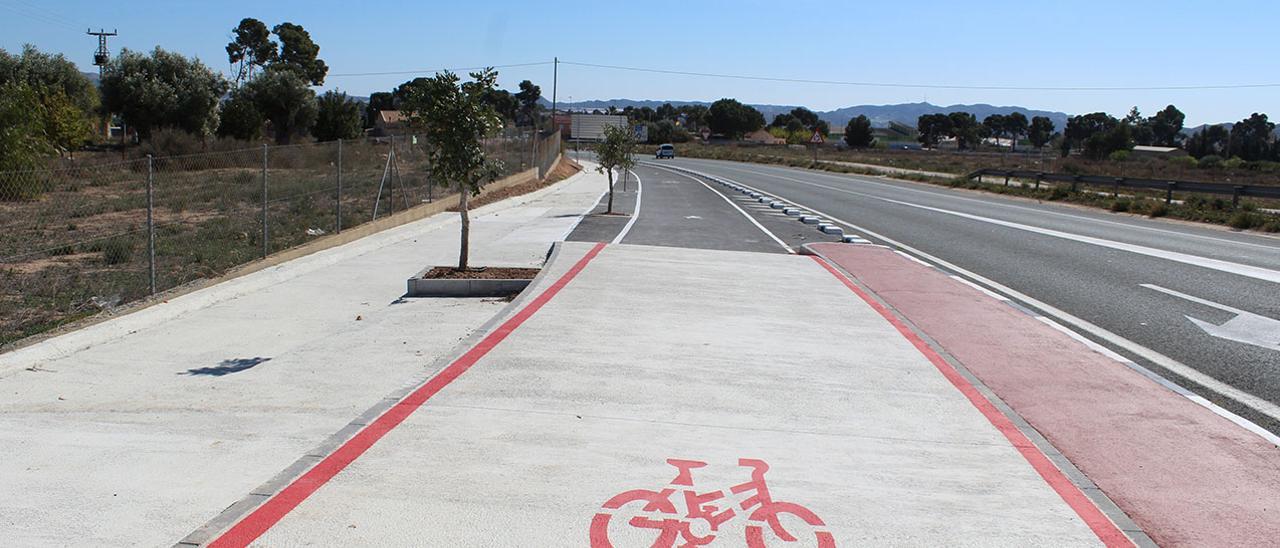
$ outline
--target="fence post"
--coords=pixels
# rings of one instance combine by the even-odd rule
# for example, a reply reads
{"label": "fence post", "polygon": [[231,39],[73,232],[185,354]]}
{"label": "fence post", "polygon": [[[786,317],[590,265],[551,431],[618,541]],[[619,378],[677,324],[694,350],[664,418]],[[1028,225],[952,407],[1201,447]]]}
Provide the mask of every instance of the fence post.
{"label": "fence post", "polygon": [[261,217],[262,257],[266,258],[269,250],[268,237],[269,237],[268,226],[267,201],[268,199],[267,178],[268,160],[268,147],[265,143],[263,146],[262,160],[261,183],[262,200],[261,207]]}
{"label": "fence post", "polygon": [[156,280],[155,239],[155,229],[153,213],[154,208],[153,183],[153,158],[151,154],[147,154],[147,188],[146,192],[147,208],[148,262],[149,286],[151,296],[157,293]]}
{"label": "fence post", "polygon": [[1238,208],[1239,204],[1239,198],[1244,188],[1238,185],[1233,187],[1232,198],[1233,209]]}
{"label": "fence post", "polygon": [[1118,192],[1120,185],[1124,178],[1115,178],[1113,182],[1113,199],[1118,199]]}
{"label": "fence post", "polygon": [[1004,186],[1008,188],[1010,181],[1010,173],[1006,171],[1004,178]]}
{"label": "fence post", "polygon": [[1171,205],[1173,192],[1176,186],[1176,182],[1171,181],[1167,183],[1166,201],[1166,205]]}
{"label": "fence post", "polygon": [[342,211],[341,205],[342,195],[342,167],[343,145],[343,139],[339,138],[337,142],[337,171],[336,176],[337,196],[335,204],[335,208],[336,226],[335,233],[340,234],[342,227],[342,221],[341,217]]}
{"label": "fence post", "polygon": [[1036,178],[1035,185],[1035,189],[1038,190],[1044,177],[1044,173],[1042,172],[1038,172]]}
{"label": "fence post", "polygon": [[1072,177],[1071,190],[1073,193],[1078,191],[1078,184],[1080,177],[1076,175]]}

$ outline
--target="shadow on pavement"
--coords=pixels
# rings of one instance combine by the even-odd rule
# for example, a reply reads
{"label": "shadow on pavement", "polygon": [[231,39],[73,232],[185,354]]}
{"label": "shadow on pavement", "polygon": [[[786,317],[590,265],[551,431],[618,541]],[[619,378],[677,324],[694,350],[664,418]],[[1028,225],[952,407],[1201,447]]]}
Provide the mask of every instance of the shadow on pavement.
{"label": "shadow on pavement", "polygon": [[251,358],[238,358],[223,360],[217,367],[207,367],[190,369],[179,375],[204,376],[221,376],[246,370],[272,359],[272,358],[255,357]]}

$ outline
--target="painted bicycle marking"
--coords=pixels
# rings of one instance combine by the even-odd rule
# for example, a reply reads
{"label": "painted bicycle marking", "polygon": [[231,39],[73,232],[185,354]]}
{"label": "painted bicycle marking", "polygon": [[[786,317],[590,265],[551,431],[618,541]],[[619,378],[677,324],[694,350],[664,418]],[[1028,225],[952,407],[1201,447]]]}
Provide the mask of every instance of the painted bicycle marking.
{"label": "painted bicycle marking", "polygon": [[[706,466],[707,462],[679,459],[666,459],[677,471],[676,477],[662,490],[635,489],[622,492],[607,500],[591,521],[590,538],[592,548],[614,548],[609,536],[610,522],[616,516],[634,515],[625,523],[631,527],[655,532],[652,548],[680,547],[685,548],[708,545],[717,539],[721,526],[740,515],[733,506],[735,500],[722,489],[700,493],[694,486],[693,470]],[[808,525],[820,548],[835,548],[834,539],[822,520],[812,511],[799,504],[774,500],[764,477],[770,465],[759,459],[739,459],[738,466],[750,469],[750,480],[729,488],[729,492],[742,500],[738,505],[746,517],[745,541],[748,548],[765,548],[767,533],[784,542],[796,542],[799,538],[783,526],[781,516],[790,515]],[[683,502],[684,514],[678,509],[677,502]],[[716,502],[729,505],[722,509]],[[635,504],[643,503],[637,510]]]}

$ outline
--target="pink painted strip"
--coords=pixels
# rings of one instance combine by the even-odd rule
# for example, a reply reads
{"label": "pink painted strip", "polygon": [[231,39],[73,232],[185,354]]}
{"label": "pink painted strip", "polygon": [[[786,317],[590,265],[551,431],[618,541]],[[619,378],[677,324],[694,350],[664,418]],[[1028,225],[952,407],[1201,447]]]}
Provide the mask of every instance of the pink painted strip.
{"label": "pink painted strip", "polygon": [[961,375],[932,348],[894,314],[820,257],[810,256],[819,264],[833,275],[897,329],[899,333],[912,343],[946,379],[952,383],[998,431],[1002,433],[1052,489],[1067,503],[1106,546],[1113,547],[1133,545],[1126,535],[1071,482],[1020,430],[965,378]]}
{"label": "pink painted strip", "polygon": [[395,428],[432,397],[464,373],[480,359],[499,344],[555,296],[595,258],[606,244],[600,243],[593,247],[559,279],[473,347],[356,434],[318,464],[296,479],[209,544],[210,547],[218,548],[247,546],[276,524],[285,516],[359,457],[385,435]]}
{"label": "pink painted strip", "polygon": [[939,272],[902,258],[888,249],[823,243],[811,247],[841,267],[946,350],[1047,439],[1105,493],[1158,544],[1188,546],[1272,546],[1280,536],[1280,449],[1241,427],[1039,321]]}

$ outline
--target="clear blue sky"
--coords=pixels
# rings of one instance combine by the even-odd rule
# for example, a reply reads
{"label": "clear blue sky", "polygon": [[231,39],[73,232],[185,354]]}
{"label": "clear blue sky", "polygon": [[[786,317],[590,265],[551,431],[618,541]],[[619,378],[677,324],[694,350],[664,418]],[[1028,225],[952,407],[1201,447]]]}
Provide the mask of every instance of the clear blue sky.
{"label": "clear blue sky", "polygon": [[[216,70],[228,71],[224,48],[232,29],[242,17],[256,17],[270,26],[285,20],[303,25],[320,45],[331,74],[325,85],[359,95],[391,88],[413,75],[344,76],[340,74],[550,61],[553,56],[579,62],[802,79],[925,84],[1051,87],[1074,86],[1102,87],[1280,83],[1280,3],[1263,1],[974,1],[873,2],[801,0],[777,1],[513,2],[499,1],[423,2],[233,1],[159,1],[0,0],[0,48],[15,52],[26,42],[67,56],[88,71],[96,41],[83,33],[88,26],[120,30],[110,47],[147,50],[158,46],[198,57]],[[613,98],[699,100],[735,97],[748,103],[801,104],[821,111],[851,105],[927,101],[940,105],[981,102],[1079,113],[1104,110],[1120,116],[1135,104],[1147,115],[1172,102],[1186,112],[1188,124],[1238,120],[1260,110],[1280,119],[1280,89],[1133,91],[932,90],[767,82],[638,73],[560,65],[559,96],[576,100]],[[510,88],[527,77],[551,94],[551,66],[502,69],[500,85]]]}

